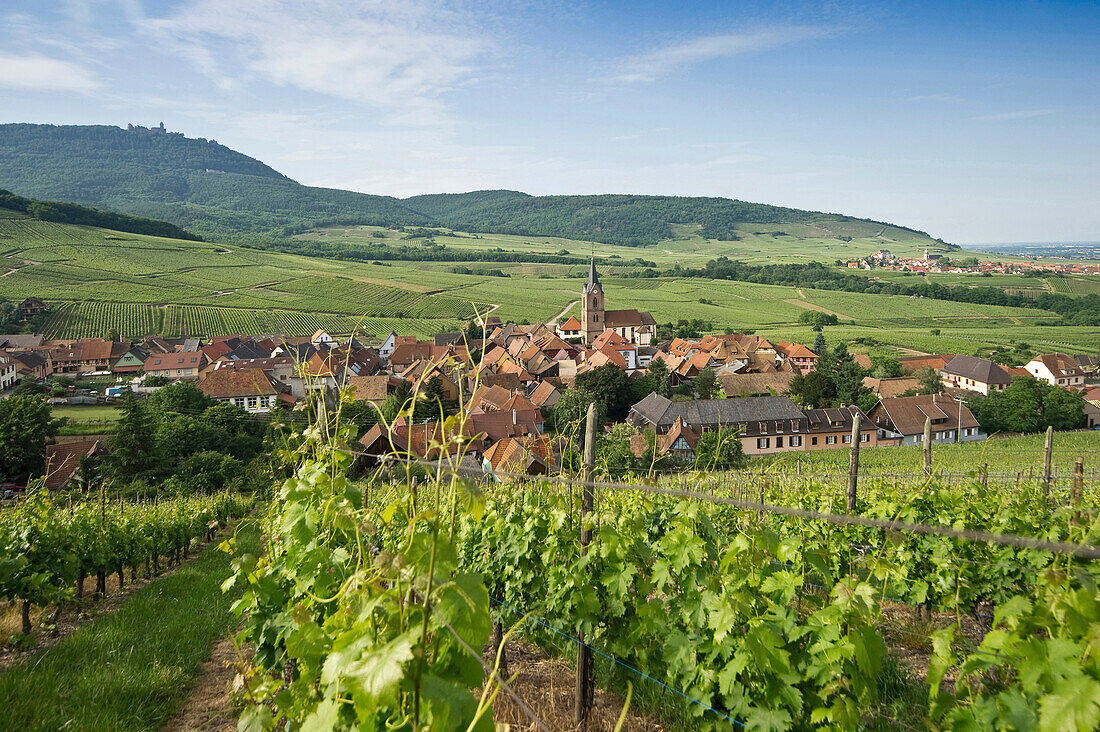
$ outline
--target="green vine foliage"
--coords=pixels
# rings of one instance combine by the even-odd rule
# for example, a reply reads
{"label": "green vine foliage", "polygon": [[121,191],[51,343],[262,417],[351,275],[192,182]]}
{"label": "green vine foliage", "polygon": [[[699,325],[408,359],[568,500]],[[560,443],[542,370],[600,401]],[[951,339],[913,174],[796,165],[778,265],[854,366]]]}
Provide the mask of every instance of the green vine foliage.
{"label": "green vine foliage", "polygon": [[[881,710],[880,679],[887,650],[879,630],[881,597],[953,610],[995,609],[994,629],[977,645],[950,629],[934,635],[929,723],[951,729],[1094,729],[1100,720],[1099,601],[1091,563],[1024,549],[820,522],[638,492],[604,491],[582,525],[579,490],[538,482],[491,482],[485,487],[400,462],[350,482],[352,428],[310,428],[292,437],[283,457],[288,470],[266,517],[268,544],[263,556],[237,555],[228,585],[247,585],[235,609],[246,617],[240,640],[253,644],[256,658],[243,677],[243,730],[492,730],[491,700],[500,687],[479,660],[492,626],[519,627],[537,641],[559,646],[581,629],[592,646],[686,696],[663,697],[694,717],[693,730],[855,729],[865,725]],[[861,515],[1093,543],[1092,495],[1075,507],[1028,485],[1009,495],[979,485],[941,486],[933,479],[902,492],[887,483],[867,485],[857,508]],[[802,486],[788,504],[841,513],[843,499],[834,486]],[[706,473],[672,480],[668,485],[720,493]],[[462,434],[457,416],[449,417],[441,434]],[[581,547],[582,527],[593,531],[587,551]]]}
{"label": "green vine foliage", "polygon": [[[248,617],[240,638],[255,645],[255,660],[246,677],[246,708],[239,725],[242,730],[272,729],[285,723],[302,730],[493,730],[490,693],[476,698],[469,689],[484,685],[484,669],[464,645],[480,653],[490,634],[489,598],[479,575],[460,566],[452,534],[454,510],[470,511],[476,500],[458,480],[435,485],[436,505],[413,510],[408,490],[370,496],[344,476],[352,456],[331,446],[353,438],[351,426],[326,436],[313,426],[284,455],[296,469],[280,487],[267,518],[267,553],[261,557],[244,554],[234,557],[235,574],[225,583],[247,585],[234,609]],[[449,501],[438,494],[446,489]]]}
{"label": "green vine foliage", "polygon": [[1093,576],[1048,570],[1040,573],[1033,596],[1015,596],[997,607],[992,628],[976,647],[958,637],[958,625],[934,634],[934,654],[929,670],[931,718],[944,729],[1037,729],[1045,732],[1100,729],[1100,595]]}
{"label": "green vine foliage", "polygon": [[159,556],[168,556],[188,546],[190,542],[247,513],[253,504],[251,497],[228,493],[205,497],[171,499],[157,503],[103,504],[93,499],[79,501],[72,505],[62,503],[42,488],[32,487],[17,507],[0,511],[0,598],[40,606],[59,603],[72,597],[76,580],[94,572],[113,573]]}
{"label": "green vine foliage", "polygon": [[[485,518],[465,523],[460,533],[463,559],[487,577],[500,578],[489,586],[496,600],[539,616],[564,634],[582,628],[593,645],[702,703],[682,702],[697,719],[697,729],[729,729],[729,719],[743,720],[749,728],[779,730],[814,726],[850,728],[859,724],[860,710],[876,700],[876,678],[886,649],[873,623],[879,613],[872,584],[839,580],[825,593],[802,595],[805,566],[801,545],[767,532],[742,533],[723,541],[700,505],[668,500],[610,501],[589,517],[595,536],[589,553],[579,552],[579,522],[567,499],[551,496],[517,504],[513,496],[502,495],[490,500]],[[501,623],[514,623],[518,618],[502,604],[497,610]]]}

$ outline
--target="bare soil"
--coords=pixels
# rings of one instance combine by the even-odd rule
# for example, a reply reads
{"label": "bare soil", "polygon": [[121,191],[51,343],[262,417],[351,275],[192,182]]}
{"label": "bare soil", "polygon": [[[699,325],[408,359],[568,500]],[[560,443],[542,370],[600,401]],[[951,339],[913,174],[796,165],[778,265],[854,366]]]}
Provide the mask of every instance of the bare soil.
{"label": "bare soil", "polygon": [[[509,672],[517,677],[509,685],[547,727],[554,732],[575,732],[573,697],[575,673],[565,660],[550,658],[534,645],[521,640],[510,642],[508,646]],[[251,653],[246,649],[239,655],[231,637],[217,642],[212,654],[193,681],[192,691],[181,712],[164,727],[164,732],[231,732],[236,729],[237,711],[233,699],[233,687],[237,668]],[[586,732],[613,732],[624,703],[618,696],[597,689]],[[511,732],[537,732],[540,728],[502,691],[493,704],[494,720]],[[627,732],[664,732],[664,726],[629,710],[622,731]],[[486,651],[485,662],[494,663],[493,652]]]}
{"label": "bare soil", "polygon": [[[574,702],[575,672],[565,660],[550,658],[534,645],[524,640],[508,642],[509,675],[519,674],[509,685],[547,727],[556,732],[572,732],[581,728],[574,722]],[[587,727],[588,732],[613,732],[625,701],[614,694],[597,689]],[[494,720],[499,724],[508,724],[512,732],[535,732],[539,729],[507,695],[501,692],[493,704]],[[626,732],[662,732],[666,727],[629,709],[622,729]],[[490,652],[484,658],[489,664],[495,661],[494,654]]]}

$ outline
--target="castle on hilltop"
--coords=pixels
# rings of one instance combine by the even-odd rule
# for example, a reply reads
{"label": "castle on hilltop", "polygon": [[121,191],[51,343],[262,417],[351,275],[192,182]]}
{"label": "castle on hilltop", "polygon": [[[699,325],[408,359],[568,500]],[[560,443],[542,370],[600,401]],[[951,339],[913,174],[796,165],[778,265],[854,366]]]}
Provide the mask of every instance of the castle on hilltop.
{"label": "castle on hilltop", "polygon": [[136,126],[131,123],[127,125],[127,130],[131,132],[144,132],[162,135],[167,133],[164,123],[160,122],[158,126],[150,128],[141,126]]}
{"label": "castle on hilltop", "polygon": [[[582,290],[581,308],[582,314],[579,330],[585,344],[591,346],[600,335],[608,330],[613,331],[634,345],[647,346],[656,340],[656,322],[650,312],[641,312],[635,309],[605,310],[605,296],[592,258],[588,279]],[[568,330],[565,324],[560,328]],[[575,318],[569,320],[576,322]]]}

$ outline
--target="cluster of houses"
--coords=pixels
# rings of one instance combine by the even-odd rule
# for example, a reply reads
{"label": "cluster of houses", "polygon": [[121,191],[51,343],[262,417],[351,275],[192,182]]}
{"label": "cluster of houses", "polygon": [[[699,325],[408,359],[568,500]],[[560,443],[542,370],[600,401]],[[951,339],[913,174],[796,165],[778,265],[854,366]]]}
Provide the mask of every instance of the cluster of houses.
{"label": "cluster of houses", "polygon": [[[235,335],[202,340],[149,337],[135,344],[101,339],[47,340],[35,335],[0,336],[0,389],[21,378],[45,379],[54,374],[114,374],[121,378],[191,380],[209,397],[261,414],[292,405],[316,392],[328,397],[340,392],[377,406],[404,384],[423,390],[429,383],[464,408],[465,421],[395,422],[371,427],[359,442],[365,463],[377,463],[393,453],[411,453],[429,460],[460,449],[479,468],[538,474],[556,469],[566,445],[546,431],[546,419],[564,391],[586,372],[611,364],[634,378],[643,375],[655,358],[665,361],[671,384],[692,383],[705,368],[715,373],[724,398],[693,400],[651,394],[632,406],[626,421],[639,431],[631,446],[639,457],[650,448],[641,431],[653,430],[658,451],[691,462],[701,436],[711,430],[736,430],[747,456],[850,446],[854,420],[859,419],[859,440],[864,447],[921,443],[926,421],[931,421],[934,443],[984,440],[986,436],[963,400],[969,396],[1004,389],[1015,376],[1026,375],[1081,393],[1088,401],[1089,427],[1100,424],[1100,387],[1086,387],[1098,364],[1093,357],[1045,354],[1016,369],[967,355],[900,356],[904,377],[864,379],[864,384],[881,399],[868,413],[850,405],[827,409],[802,409],[787,396],[792,377],[812,371],[820,357],[805,345],[748,335],[716,335],[658,343],[653,316],[634,310],[606,310],[598,274],[592,265],[583,292],[580,318],[523,326],[489,317],[478,323],[483,337],[471,341],[462,333],[441,333],[429,341],[391,333],[373,348],[353,338],[338,340],[321,329],[309,337]],[[938,372],[945,387],[943,394],[912,396],[922,385],[916,373],[930,368]],[[870,358],[861,354],[854,359],[869,371]]]}
{"label": "cluster of houses", "polygon": [[943,255],[930,253],[926,248],[923,257],[912,257],[898,256],[886,249],[881,249],[862,259],[847,260],[846,267],[853,269],[868,269],[879,268],[887,270],[928,273],[979,274],[985,273],[996,274],[1022,274],[1028,272],[1055,272],[1067,274],[1100,275],[1100,265],[1069,260],[1053,261],[1048,258],[1012,262],[986,261],[982,260],[970,266],[961,266],[957,264],[945,262]]}

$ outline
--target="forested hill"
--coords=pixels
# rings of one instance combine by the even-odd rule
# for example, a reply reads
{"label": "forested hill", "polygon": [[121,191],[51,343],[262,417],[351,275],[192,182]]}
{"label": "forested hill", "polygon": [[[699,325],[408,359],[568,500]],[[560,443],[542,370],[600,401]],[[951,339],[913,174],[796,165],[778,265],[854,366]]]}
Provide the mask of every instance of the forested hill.
{"label": "forested hill", "polygon": [[505,190],[415,196],[404,200],[334,189],[303,186],[261,162],[210,140],[189,138],[162,129],[10,124],[0,125],[0,186],[26,196],[79,203],[167,221],[210,239],[272,239],[328,225],[439,226],[473,232],[552,236],[625,245],[651,245],[685,231],[674,225],[688,225],[687,233],[734,241],[748,227],[795,227],[801,236],[837,240],[882,236],[885,241],[927,237],[923,233],[864,219],[720,198],[627,195],[537,196]]}
{"label": "forested hill", "polygon": [[162,221],[95,209],[65,202],[41,201],[15,195],[8,191],[0,189],[0,208],[24,214],[34,219],[56,223],[90,226],[122,232],[186,240],[201,240],[200,238],[172,224]]}
{"label": "forested hill", "polygon": [[428,217],[406,208],[395,198],[300,185],[263,163],[210,140],[142,128],[132,130],[107,126],[61,126],[26,124],[0,124],[0,186],[25,196],[74,202],[171,222],[210,239],[231,239],[246,235],[281,236],[328,224],[423,225],[432,223]]}
{"label": "forested hill", "polygon": [[625,245],[650,245],[673,236],[672,224],[693,224],[699,227],[696,233],[706,238],[732,240],[738,239],[737,225],[799,224],[819,228],[822,236],[866,236],[884,228],[925,236],[923,232],[864,219],[715,197],[690,197],[614,194],[533,196],[515,191],[495,190],[456,194],[422,195],[404,199],[406,204],[451,228],[474,232],[554,236]]}

